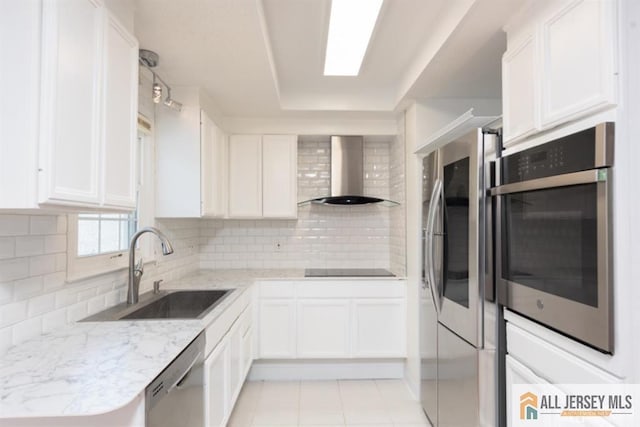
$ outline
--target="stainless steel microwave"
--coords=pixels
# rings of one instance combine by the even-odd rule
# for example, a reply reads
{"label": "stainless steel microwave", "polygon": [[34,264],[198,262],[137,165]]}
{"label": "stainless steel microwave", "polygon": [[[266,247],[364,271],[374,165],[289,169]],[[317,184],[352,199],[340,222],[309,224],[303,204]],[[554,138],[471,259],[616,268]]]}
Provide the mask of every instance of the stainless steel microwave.
{"label": "stainless steel microwave", "polygon": [[497,228],[498,301],[510,309],[606,353],[613,353],[612,288],[612,193],[611,184],[613,165],[614,123],[603,123],[586,130],[501,158],[498,169],[500,185],[492,189],[492,194],[497,196],[497,207],[500,224]]}

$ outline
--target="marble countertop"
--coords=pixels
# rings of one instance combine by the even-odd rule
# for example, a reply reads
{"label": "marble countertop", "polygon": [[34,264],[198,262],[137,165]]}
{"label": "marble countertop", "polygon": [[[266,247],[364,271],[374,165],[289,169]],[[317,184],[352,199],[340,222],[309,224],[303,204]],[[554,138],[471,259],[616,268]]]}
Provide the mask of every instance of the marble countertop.
{"label": "marble countertop", "polygon": [[0,412],[3,418],[92,415],[113,411],[131,402],[203,329],[201,322],[194,320],[169,320],[165,321],[122,321],[78,323],[25,342],[9,350],[2,358],[0,366]]}
{"label": "marble countertop", "polygon": [[[0,358],[0,418],[83,416],[102,414],[116,410],[133,401],[160,372],[202,331],[243,293],[236,291],[222,302],[203,319],[87,322],[79,322],[32,339],[11,348]],[[304,279],[304,270],[202,270],[176,281],[165,283],[162,290],[179,289],[247,288],[257,280],[284,279]],[[312,280],[334,280],[338,278],[313,278]],[[351,278],[339,278],[341,280],[354,280]]]}

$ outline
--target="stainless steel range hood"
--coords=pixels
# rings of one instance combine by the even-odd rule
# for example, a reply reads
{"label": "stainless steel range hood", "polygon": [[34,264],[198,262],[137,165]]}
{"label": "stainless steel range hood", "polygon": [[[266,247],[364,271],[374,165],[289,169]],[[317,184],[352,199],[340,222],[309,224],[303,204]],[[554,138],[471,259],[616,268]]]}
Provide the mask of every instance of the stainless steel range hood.
{"label": "stainless steel range hood", "polygon": [[358,205],[376,203],[382,203],[393,207],[399,203],[377,197],[364,195],[364,136],[331,136],[331,151],[330,178],[331,195],[319,197],[299,203],[300,205],[310,203],[337,205]]}

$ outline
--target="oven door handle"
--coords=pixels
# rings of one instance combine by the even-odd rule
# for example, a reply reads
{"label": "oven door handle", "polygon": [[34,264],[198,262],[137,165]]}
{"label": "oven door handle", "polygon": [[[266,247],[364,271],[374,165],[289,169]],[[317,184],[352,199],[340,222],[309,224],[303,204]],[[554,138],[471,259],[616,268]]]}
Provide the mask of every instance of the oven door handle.
{"label": "oven door handle", "polygon": [[434,236],[435,221],[437,210],[442,198],[442,181],[438,179],[435,183],[432,193],[431,201],[428,214],[426,228],[425,257],[425,261],[428,273],[429,286],[433,301],[438,315],[440,314],[441,306],[441,301],[439,289],[436,279],[434,264],[434,250],[433,246],[434,242],[433,236]]}
{"label": "oven door handle", "polygon": [[550,188],[593,183],[603,182],[607,181],[608,169],[605,168],[601,169],[595,169],[541,178],[498,186],[491,189],[491,195],[495,196]]}

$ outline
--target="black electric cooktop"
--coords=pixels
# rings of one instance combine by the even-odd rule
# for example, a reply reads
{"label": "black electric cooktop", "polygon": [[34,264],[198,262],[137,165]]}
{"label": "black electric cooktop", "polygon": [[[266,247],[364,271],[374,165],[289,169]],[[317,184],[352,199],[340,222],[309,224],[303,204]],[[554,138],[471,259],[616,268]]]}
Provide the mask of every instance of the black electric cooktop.
{"label": "black electric cooktop", "polygon": [[320,268],[309,268],[305,270],[305,277],[395,277],[395,275],[386,269],[374,268],[376,269],[362,269],[348,268],[336,269],[332,268],[328,269]]}

